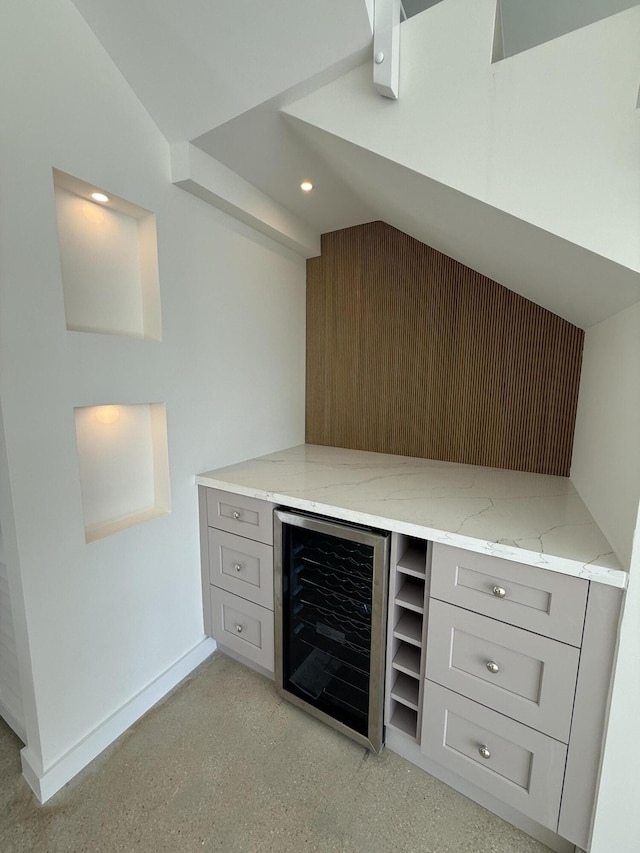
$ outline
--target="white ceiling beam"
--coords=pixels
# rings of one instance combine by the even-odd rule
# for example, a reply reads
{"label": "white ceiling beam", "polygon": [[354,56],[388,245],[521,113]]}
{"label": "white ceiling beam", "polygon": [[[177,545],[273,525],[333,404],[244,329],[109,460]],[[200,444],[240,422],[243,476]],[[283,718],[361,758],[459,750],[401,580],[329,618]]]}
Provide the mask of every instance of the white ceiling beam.
{"label": "white ceiling beam", "polygon": [[232,170],[187,141],[171,145],[171,182],[237,219],[306,258],[314,257],[320,254],[320,235],[286,208],[265,194]]}

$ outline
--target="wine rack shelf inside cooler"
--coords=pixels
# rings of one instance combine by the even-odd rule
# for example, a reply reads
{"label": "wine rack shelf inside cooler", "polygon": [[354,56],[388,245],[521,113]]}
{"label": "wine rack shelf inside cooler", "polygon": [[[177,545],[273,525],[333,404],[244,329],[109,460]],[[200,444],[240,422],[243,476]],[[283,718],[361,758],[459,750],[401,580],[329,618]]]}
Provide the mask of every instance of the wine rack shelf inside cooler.
{"label": "wine rack shelf inside cooler", "polygon": [[395,539],[393,553],[397,558],[391,567],[389,607],[389,627],[390,641],[388,650],[386,718],[387,725],[399,730],[413,739],[417,739],[420,728],[420,714],[423,685],[423,650],[425,630],[425,605],[427,589],[427,557],[428,543],[398,534]]}

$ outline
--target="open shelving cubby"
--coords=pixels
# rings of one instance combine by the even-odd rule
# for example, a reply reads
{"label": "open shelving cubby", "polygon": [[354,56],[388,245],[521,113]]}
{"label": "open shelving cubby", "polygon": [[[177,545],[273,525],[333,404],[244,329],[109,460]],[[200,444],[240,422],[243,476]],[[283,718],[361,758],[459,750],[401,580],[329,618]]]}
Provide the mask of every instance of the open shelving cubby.
{"label": "open shelving cubby", "polygon": [[[54,191],[66,321],[68,331],[98,333],[156,340],[162,339],[155,215],[146,209],[59,170],[53,169]],[[101,203],[91,197],[97,191],[107,200]]]}
{"label": "open shelving cubby", "polygon": [[137,404],[78,407],[74,409],[82,502],[86,542],[89,543],[169,512],[170,507],[166,415],[164,403]]}
{"label": "open shelving cubby", "polygon": [[387,664],[387,684],[385,706],[386,724],[414,740],[419,738],[424,672],[424,646],[426,633],[425,614],[425,605],[428,595],[428,570],[429,542],[394,533],[392,552],[389,605],[389,636]]}

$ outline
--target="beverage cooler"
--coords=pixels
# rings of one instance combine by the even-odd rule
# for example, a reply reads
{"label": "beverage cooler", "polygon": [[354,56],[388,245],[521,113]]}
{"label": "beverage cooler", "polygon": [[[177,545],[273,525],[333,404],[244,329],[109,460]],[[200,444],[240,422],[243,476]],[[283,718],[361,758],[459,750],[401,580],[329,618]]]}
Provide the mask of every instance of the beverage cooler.
{"label": "beverage cooler", "polygon": [[276,688],[287,699],[375,752],[382,748],[383,736],[384,662],[389,533],[286,510],[276,510],[274,517],[275,605],[275,666]]}

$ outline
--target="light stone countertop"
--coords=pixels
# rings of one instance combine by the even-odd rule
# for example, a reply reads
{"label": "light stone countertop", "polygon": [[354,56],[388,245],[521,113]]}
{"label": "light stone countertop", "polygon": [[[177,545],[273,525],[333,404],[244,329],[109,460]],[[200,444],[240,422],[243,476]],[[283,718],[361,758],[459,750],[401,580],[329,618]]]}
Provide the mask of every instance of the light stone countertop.
{"label": "light stone countertop", "polygon": [[625,589],[629,577],[568,478],[315,445],[301,445],[196,476],[196,483],[343,520],[435,541]]}

